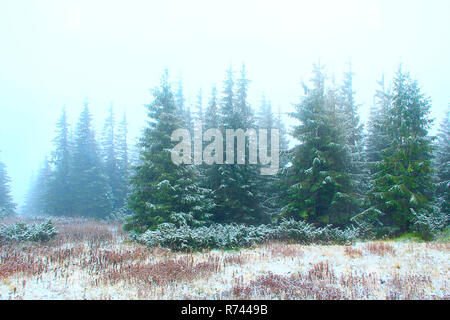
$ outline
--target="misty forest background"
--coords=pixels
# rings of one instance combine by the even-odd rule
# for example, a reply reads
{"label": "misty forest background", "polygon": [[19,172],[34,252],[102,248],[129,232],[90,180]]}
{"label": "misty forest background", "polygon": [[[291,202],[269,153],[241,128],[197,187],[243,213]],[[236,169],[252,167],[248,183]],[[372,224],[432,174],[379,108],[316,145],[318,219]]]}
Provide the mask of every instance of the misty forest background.
{"label": "misty forest background", "polygon": [[[127,142],[128,125],[125,115],[116,115],[112,107],[101,134],[95,134],[92,124],[93,118],[86,103],[75,126],[70,124],[64,109],[56,126],[53,151],[45,160],[37,177],[30,187],[23,210],[25,215],[74,217],[79,216],[102,219],[117,219],[124,222],[124,229],[140,234],[169,223],[173,226],[193,228],[218,224],[237,224],[251,226],[276,224],[286,220],[304,221],[318,227],[330,225],[342,229],[352,226],[373,231],[377,237],[396,236],[412,232],[426,239],[436,232],[448,227],[450,178],[450,149],[449,112],[441,122],[437,138],[428,134],[433,122],[430,118],[431,101],[420,89],[419,84],[400,68],[392,81],[380,80],[369,120],[364,126],[360,121],[352,81],[353,74],[351,70],[344,74],[342,83],[337,83],[325,74],[323,66],[314,64],[312,79],[303,85],[302,97],[289,116],[297,121],[293,129],[288,133],[279,110],[272,107],[269,99],[263,97],[259,106],[251,106],[246,98],[250,82],[243,67],[237,75],[229,68],[222,88],[212,88],[203,106],[202,90],[195,105],[186,105],[181,82],[172,87],[167,71],[163,74],[160,85],[153,90],[154,99],[147,105],[148,121],[138,145],[130,147]],[[171,160],[170,151],[177,142],[171,142],[171,133],[178,128],[188,128],[193,138],[193,120],[201,120],[204,131],[210,128],[233,129],[263,128],[280,130],[280,170],[273,176],[260,175],[260,165],[227,165],[175,165]],[[16,215],[17,207],[12,200],[6,168],[0,161],[0,216]],[[289,149],[290,139],[299,143]]]}

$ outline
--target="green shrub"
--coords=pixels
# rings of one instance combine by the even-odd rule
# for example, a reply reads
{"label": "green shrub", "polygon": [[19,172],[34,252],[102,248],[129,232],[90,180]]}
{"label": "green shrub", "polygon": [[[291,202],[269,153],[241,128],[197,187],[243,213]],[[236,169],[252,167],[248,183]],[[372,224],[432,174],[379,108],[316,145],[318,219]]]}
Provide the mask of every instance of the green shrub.
{"label": "green shrub", "polygon": [[417,212],[411,209],[412,214],[414,215],[415,221],[413,227],[414,231],[424,240],[430,241],[434,239],[438,235],[439,231],[445,229],[448,225],[448,215],[440,211],[440,209],[434,206],[434,209],[429,212],[426,211],[422,212]]}
{"label": "green shrub", "polygon": [[10,225],[4,225],[0,226],[0,242],[18,242],[27,241],[42,242],[47,241],[51,239],[58,233],[56,229],[52,223],[50,219],[46,222],[39,224],[27,225],[23,223],[18,223]]}
{"label": "green shrub", "polygon": [[250,226],[231,224],[215,224],[208,226],[193,228],[187,226],[177,227],[170,223],[160,224],[156,231],[149,230],[142,234],[130,233],[130,239],[143,244],[149,247],[162,247],[171,249],[175,251],[187,251],[217,249],[232,249],[250,247],[271,240],[285,241],[306,244],[316,243],[325,244],[345,244],[354,241],[359,235],[359,229],[355,228],[350,228],[343,230],[329,227],[321,228],[317,228],[312,225],[302,221],[286,220],[282,220],[279,224],[271,225]]}

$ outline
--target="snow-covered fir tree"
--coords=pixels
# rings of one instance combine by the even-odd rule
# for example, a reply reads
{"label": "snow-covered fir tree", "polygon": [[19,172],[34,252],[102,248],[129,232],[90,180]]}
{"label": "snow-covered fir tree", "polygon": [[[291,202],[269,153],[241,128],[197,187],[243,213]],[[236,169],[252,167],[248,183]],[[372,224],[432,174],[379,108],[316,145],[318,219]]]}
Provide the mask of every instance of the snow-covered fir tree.
{"label": "snow-covered fir tree", "polygon": [[77,216],[83,216],[99,218],[104,218],[110,215],[112,207],[111,196],[111,191],[104,173],[101,151],[91,124],[92,117],[89,111],[88,104],[86,103],[80,116],[75,132],[71,179],[73,191],[73,200],[72,215]]}
{"label": "snow-covered fir tree", "polygon": [[391,233],[404,232],[411,229],[415,220],[413,212],[427,213],[432,211],[433,194],[432,169],[431,165],[432,157],[432,138],[427,134],[432,122],[429,118],[429,114],[431,106],[429,99],[422,94],[417,82],[412,80],[408,74],[399,69],[394,78],[392,92],[389,98],[390,102],[385,119],[381,119],[382,130],[386,130],[390,141],[388,148],[381,151],[381,160],[377,162],[371,178],[371,189],[368,195],[370,207],[365,211],[359,217],[368,219],[381,228]]}
{"label": "snow-covered fir tree", "polygon": [[31,182],[30,188],[27,193],[25,201],[24,212],[22,212],[26,215],[46,215],[53,212],[52,201],[54,196],[53,193],[54,191],[51,187],[51,185],[54,180],[54,172],[53,172],[49,162],[48,157],[45,157],[42,165],[38,172],[36,179]]}
{"label": "snow-covered fir tree", "polygon": [[[213,219],[218,222],[253,224],[260,223],[264,218],[260,205],[258,190],[258,182],[259,170],[258,166],[254,164],[250,164],[249,157],[249,140],[245,138],[245,155],[243,160],[244,164],[237,164],[237,143],[234,143],[234,159],[227,159],[226,144],[224,140],[224,159],[226,164],[219,166],[220,176],[220,184],[218,188],[214,190],[216,207]],[[242,66],[241,72],[236,84],[233,76],[233,72],[231,66],[227,72],[227,76],[224,85],[223,95],[220,107],[221,113],[221,125],[224,138],[226,136],[226,129],[241,129],[245,132],[249,129],[256,127],[253,111],[247,99],[248,86],[250,81],[246,77],[245,66]]]}
{"label": "snow-covered fir tree", "polygon": [[199,226],[209,221],[211,211],[214,205],[210,198],[209,190],[199,187],[192,166],[175,164],[171,159],[171,151],[177,142],[171,140],[172,133],[177,129],[185,128],[186,123],[175,102],[171,87],[169,83],[167,70],[162,78],[160,87],[153,91],[154,101],[147,106],[149,120],[139,144],[140,148],[140,163],[134,167],[134,173],[131,179],[131,193],[129,197],[129,205],[133,212],[132,216],[126,220],[125,229],[143,232],[149,229],[155,229],[160,223],[172,223],[178,226],[182,225]]}
{"label": "snow-covered fir tree", "polygon": [[7,173],[6,165],[0,161],[0,217],[8,216],[15,214],[16,206],[14,202],[11,194],[10,183],[11,181]]}
{"label": "snow-covered fir tree", "polygon": [[[72,188],[71,181],[72,159],[72,147],[70,139],[70,130],[67,117],[66,109],[63,108],[61,116],[57,124],[56,135],[54,141],[55,150],[52,154],[51,165],[52,163],[53,170],[47,182],[48,192],[44,199],[42,200],[46,202],[46,214],[58,216],[70,216],[72,213],[72,208],[74,200],[73,195],[74,190]],[[39,184],[44,183],[41,180]],[[43,179],[42,174],[40,179]]]}
{"label": "snow-covered fir tree", "polygon": [[192,137],[193,131],[193,121],[190,104],[186,104],[186,99],[184,94],[183,83],[182,79],[180,78],[177,84],[177,88],[176,89],[174,98],[175,104],[180,115],[182,115],[184,120],[186,129],[188,129]]}
{"label": "snow-covered fir tree", "polygon": [[363,137],[363,126],[360,122],[358,111],[359,107],[356,103],[354,97],[355,93],[353,87],[353,73],[350,65],[348,71],[344,73],[343,84],[340,86],[338,94],[338,109],[343,119],[342,125],[351,157],[350,158],[349,171],[355,191],[359,194],[361,199],[367,190],[367,185],[368,175],[365,166]]}
{"label": "snow-covered fir tree", "polygon": [[[221,200],[222,193],[216,191],[220,188],[222,179],[221,170],[221,163],[212,163],[204,164],[201,168],[201,181],[202,185],[212,191],[211,195],[214,202],[218,204]],[[223,133],[222,126],[222,118],[220,112],[220,108],[218,103],[217,90],[215,86],[211,89],[211,93],[204,117],[204,124],[203,129],[205,132],[210,129],[220,129]],[[220,137],[211,137],[211,141],[205,142],[207,144],[215,142],[215,139],[220,139]],[[218,207],[212,213],[217,214]],[[211,219],[215,220],[214,215]]]}
{"label": "snow-covered fir tree", "polygon": [[124,113],[121,121],[118,126],[116,141],[117,152],[116,153],[117,157],[118,173],[118,177],[116,187],[116,194],[117,208],[126,210],[127,206],[127,199],[129,191],[130,165],[130,160],[128,144],[128,125],[127,121],[126,114]]}
{"label": "snow-covered fir tree", "polygon": [[118,130],[116,130],[116,124],[112,105],[104,125],[102,147],[103,154],[104,170],[108,184],[111,190],[111,197],[113,210],[119,210],[124,206],[127,193],[128,163],[128,155],[126,137],[127,133],[126,118],[124,118]]}
{"label": "snow-covered fir tree", "polygon": [[350,154],[348,147],[347,135],[344,130],[342,114],[339,110],[336,90],[332,87],[327,88],[323,68],[319,65],[315,65],[313,71],[312,88],[304,85],[305,94],[300,103],[296,105],[296,111],[290,115],[301,123],[293,129],[293,137],[301,143],[291,151],[291,157],[292,166],[287,169],[285,180],[287,191],[281,216],[297,218],[324,225],[329,224],[346,225],[356,208],[356,196],[349,172]]}
{"label": "snow-covered fir tree", "polygon": [[378,82],[378,88],[374,97],[374,105],[371,107],[369,120],[367,126],[367,133],[365,137],[365,145],[364,158],[366,162],[366,169],[369,173],[373,173],[376,169],[375,166],[378,161],[381,161],[383,152],[390,146],[391,141],[388,132],[388,113],[392,103],[391,98],[390,89],[386,87],[384,77]]}
{"label": "snow-covered fir tree", "polygon": [[[280,187],[279,179],[283,168],[285,164],[282,157],[281,157],[279,172],[275,175],[261,175],[257,178],[259,179],[258,188],[261,209],[267,216],[267,221],[279,214],[279,202],[282,191]],[[263,95],[257,117],[257,124],[258,128],[267,130],[267,149],[263,150],[259,147],[260,152],[265,152],[271,156],[272,147],[271,134],[271,129],[278,129],[280,134],[279,141],[279,145],[274,148],[278,153],[285,152],[285,150],[279,150],[280,146],[285,142],[284,129],[280,120],[276,119],[273,113],[271,101],[269,100]],[[282,146],[283,148],[287,148],[287,146]]]}
{"label": "snow-covered fir tree", "polygon": [[445,215],[450,215],[450,121],[449,117],[450,115],[450,111],[447,111],[443,120],[441,124],[438,136],[436,150],[436,174],[438,179],[437,190],[437,202],[440,209]]}

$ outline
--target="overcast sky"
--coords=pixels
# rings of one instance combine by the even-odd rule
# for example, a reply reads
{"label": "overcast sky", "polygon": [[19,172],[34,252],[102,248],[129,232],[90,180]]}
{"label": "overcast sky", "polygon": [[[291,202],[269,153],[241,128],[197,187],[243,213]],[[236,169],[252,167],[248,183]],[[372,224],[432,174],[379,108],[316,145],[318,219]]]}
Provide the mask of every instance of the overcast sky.
{"label": "overcast sky", "polygon": [[252,81],[249,94],[252,104],[256,108],[263,93],[272,100],[273,106],[288,112],[299,99],[302,81],[310,78],[312,64],[320,59],[330,74],[335,74],[338,82],[350,59],[353,66],[357,102],[361,105],[361,116],[364,121],[372,104],[377,81],[384,72],[389,80],[400,63],[418,80],[423,92],[432,98],[432,115],[439,123],[449,104],[450,80],[450,0],[366,0],[265,1],[261,0],[118,1],[108,0],[1,0],[0,8],[0,158],[7,166],[15,199],[20,204],[28,188],[32,174],[37,172],[39,165],[52,148],[55,126],[63,105],[67,108],[71,122],[76,122],[84,101],[89,100],[98,134],[111,102],[119,116],[126,110],[132,137],[137,137],[145,121],[145,104],[151,101],[150,89],[157,85],[164,68],[168,67],[172,80],[183,79],[188,101],[194,101],[199,88],[203,89],[205,100],[213,84],[221,88],[226,70],[231,63],[237,70],[244,61]]}

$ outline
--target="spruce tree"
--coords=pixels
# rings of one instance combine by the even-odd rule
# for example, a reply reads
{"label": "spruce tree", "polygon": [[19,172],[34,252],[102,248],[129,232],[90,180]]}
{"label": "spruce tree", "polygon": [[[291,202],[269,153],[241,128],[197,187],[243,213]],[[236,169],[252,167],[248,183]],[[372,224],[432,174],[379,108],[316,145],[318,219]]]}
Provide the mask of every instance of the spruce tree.
{"label": "spruce tree", "polygon": [[140,148],[140,163],[134,167],[134,174],[131,179],[131,193],[129,197],[129,206],[133,210],[133,214],[127,221],[124,227],[127,230],[133,230],[137,232],[142,232],[148,229],[155,229],[159,224],[168,223],[196,226],[201,225],[208,221],[213,204],[209,199],[208,190],[199,187],[195,179],[193,167],[186,165],[176,165],[171,158],[171,151],[177,143],[170,139],[173,132],[186,126],[183,115],[179,113],[168,79],[167,70],[162,78],[160,87],[153,90],[154,100],[151,104],[147,105],[149,121],[139,144]]}
{"label": "spruce tree", "polygon": [[450,112],[447,111],[444,119],[441,124],[438,136],[436,151],[436,174],[438,179],[437,188],[437,201],[441,212],[447,215],[450,215],[450,123],[449,118]]}
{"label": "spruce tree", "polygon": [[279,130],[280,137],[279,138],[280,165],[280,170],[278,174],[280,178],[281,178],[289,162],[289,142],[287,138],[287,131],[282,116],[281,108],[278,107],[277,114],[277,115],[274,121],[275,123],[275,128]]}
{"label": "spruce tree", "polygon": [[192,136],[193,130],[193,122],[190,105],[186,104],[186,100],[184,95],[183,84],[182,80],[180,79],[177,84],[177,87],[175,96],[174,100],[179,114],[183,116],[185,122],[185,126],[189,131]]}
{"label": "spruce tree", "polygon": [[95,137],[95,134],[91,124],[92,118],[86,103],[80,117],[76,129],[75,136],[71,178],[73,190],[73,197],[74,201],[71,213],[75,216],[84,216],[98,218],[103,218],[108,217],[111,213],[112,206],[111,199],[111,192],[104,172],[100,149]]}
{"label": "spruce tree", "polygon": [[376,170],[372,177],[372,186],[368,195],[370,203],[370,208],[363,212],[362,216],[367,217],[391,233],[404,232],[411,229],[415,220],[414,213],[429,213],[432,209],[433,194],[432,171],[431,163],[432,157],[432,138],[428,136],[428,130],[432,121],[428,118],[431,105],[429,99],[422,94],[417,83],[410,78],[409,74],[402,72],[400,68],[394,80],[391,98],[391,103],[387,113],[386,123],[388,136],[391,141],[389,147],[382,152],[382,159],[376,165]]}
{"label": "spruce tree", "polygon": [[[222,163],[214,163],[208,164],[204,164],[202,167],[202,185],[212,191],[211,196],[214,203],[219,204],[223,199],[221,198],[223,194],[218,191],[221,186],[222,176],[221,171]],[[223,132],[222,128],[220,111],[217,99],[217,91],[216,87],[213,87],[206,111],[204,115],[204,128],[203,128],[205,132],[210,129],[217,129]],[[212,219],[217,221],[220,220],[216,217],[219,213],[220,208],[216,207],[213,213]],[[205,142],[206,144],[213,143],[217,137],[213,137],[211,141]]]}
{"label": "spruce tree", "polygon": [[196,115],[195,120],[200,121],[204,126],[204,120],[203,101],[203,97],[202,90],[200,89],[197,96],[196,113]]}
{"label": "spruce tree", "polygon": [[[260,205],[265,214],[269,217],[273,217],[279,213],[278,200],[279,202],[280,191],[279,179],[281,170],[279,170],[277,175],[259,175],[258,190],[260,201]],[[271,133],[271,129],[278,129],[281,135],[283,134],[279,128],[281,122],[277,122],[273,115],[271,102],[263,95],[261,102],[257,118],[257,122],[258,128],[267,130],[267,150],[262,150],[260,145],[259,147],[261,152],[265,152],[271,155],[272,148]],[[280,142],[283,142],[282,137],[280,137]],[[284,165],[280,162],[280,168]],[[280,150],[276,151],[280,153]]]}
{"label": "spruce tree", "polygon": [[48,214],[58,216],[70,216],[72,213],[72,206],[74,201],[73,196],[73,191],[71,183],[71,160],[72,153],[70,139],[69,125],[67,119],[66,109],[64,107],[63,109],[61,117],[57,124],[57,130],[55,139],[53,141],[55,146],[55,150],[53,153],[51,162],[54,168],[51,177],[47,183],[48,193],[46,199],[47,204],[46,209]]}
{"label": "spruce tree", "polygon": [[128,141],[127,143],[128,135],[128,126],[126,116],[124,113],[122,120],[119,124],[117,136],[117,154],[118,176],[116,187],[116,203],[117,207],[125,209],[129,190],[128,184],[129,186],[130,169],[129,158]]}
{"label": "spruce tree", "polygon": [[7,173],[6,165],[0,161],[0,218],[3,217],[13,215],[15,215],[16,205],[13,201],[10,188],[10,183],[11,181]]}
{"label": "spruce tree", "polygon": [[[250,164],[249,157],[249,140],[245,138],[245,149],[244,164],[238,164],[237,144],[235,138],[234,149],[234,159],[227,159],[226,144],[224,140],[224,157],[226,164],[219,166],[220,176],[220,186],[214,191],[217,205],[214,216],[215,221],[229,223],[234,222],[248,224],[256,224],[262,222],[264,217],[259,204],[258,184],[259,167],[254,164]],[[243,66],[235,89],[235,84],[231,67],[228,71],[224,87],[223,96],[221,103],[221,123],[223,135],[226,141],[226,129],[241,129],[245,132],[249,129],[255,129],[256,126],[252,109],[247,100],[247,93],[249,81],[246,77],[245,65]]]}
{"label": "spruce tree", "polygon": [[372,106],[367,127],[367,134],[365,138],[365,145],[364,158],[366,162],[366,169],[371,175],[376,169],[375,164],[382,160],[382,155],[390,145],[391,141],[388,132],[388,112],[391,107],[392,100],[391,98],[390,89],[386,88],[385,84],[384,75],[378,83],[379,86],[374,97],[375,104]]}
{"label": "spruce tree", "polygon": [[111,190],[112,209],[116,210],[122,207],[124,203],[122,180],[117,153],[116,138],[117,140],[115,118],[113,108],[111,105],[109,112],[109,114],[105,122],[103,133],[102,149],[103,153],[104,171],[109,186]]}
{"label": "spruce tree", "polygon": [[52,181],[54,173],[53,172],[47,157],[46,157],[41,167],[35,180],[32,180],[29,190],[26,197],[25,212],[23,212],[27,215],[46,215],[51,212],[52,197],[52,190],[50,189],[50,185]]}
{"label": "spruce tree", "polygon": [[350,155],[347,145],[347,137],[342,125],[343,121],[342,115],[338,110],[336,90],[332,87],[327,90],[325,83],[325,77],[322,66],[314,66],[314,75],[311,88],[304,85],[305,95],[300,104],[296,105],[296,111],[290,115],[301,123],[293,129],[293,137],[301,143],[291,151],[292,157],[292,166],[288,168],[285,184],[289,187],[282,214],[285,217],[292,217],[323,225],[329,224],[344,225],[348,223],[350,217],[355,210],[356,198],[351,179],[348,173]]}
{"label": "spruce tree", "polygon": [[363,138],[363,126],[360,122],[358,111],[359,106],[355,102],[353,86],[353,73],[349,65],[349,70],[345,72],[343,82],[338,93],[338,109],[343,119],[342,125],[346,139],[346,143],[351,156],[350,158],[349,171],[355,191],[362,197],[367,192],[367,183],[368,177],[365,166]]}

